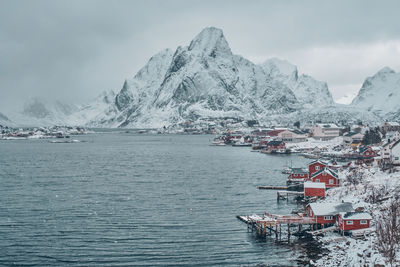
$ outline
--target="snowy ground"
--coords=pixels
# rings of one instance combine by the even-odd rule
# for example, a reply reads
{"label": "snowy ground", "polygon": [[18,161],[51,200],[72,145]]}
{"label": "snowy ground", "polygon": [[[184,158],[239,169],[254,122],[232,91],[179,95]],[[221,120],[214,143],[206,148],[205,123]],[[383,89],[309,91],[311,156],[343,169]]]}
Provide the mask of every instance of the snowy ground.
{"label": "snowy ground", "polygon": [[[371,233],[359,239],[348,237],[342,237],[335,233],[330,233],[318,239],[323,243],[323,247],[328,249],[330,253],[324,256],[315,263],[316,266],[387,266],[385,259],[378,251],[377,240],[375,229],[376,222],[381,215],[382,207],[387,206],[391,200],[391,197],[398,194],[400,186],[400,172],[390,173],[385,173],[376,168],[363,168],[358,171],[362,181],[357,185],[352,184],[347,181],[345,177],[351,173],[348,171],[340,173],[344,186],[327,191],[325,202],[334,202],[347,201],[353,203],[354,208],[363,208],[372,215],[373,219],[371,222]],[[400,266],[400,249],[398,248],[397,262],[392,266]],[[384,201],[372,201],[375,197]]]}
{"label": "snowy ground", "polygon": [[334,147],[335,147],[339,146],[343,144],[343,137],[337,137],[330,140],[323,141],[312,138],[308,138],[306,142],[292,143],[288,143],[286,144],[287,148],[296,149],[312,149],[310,150],[317,148],[321,150],[330,151],[332,151]]}

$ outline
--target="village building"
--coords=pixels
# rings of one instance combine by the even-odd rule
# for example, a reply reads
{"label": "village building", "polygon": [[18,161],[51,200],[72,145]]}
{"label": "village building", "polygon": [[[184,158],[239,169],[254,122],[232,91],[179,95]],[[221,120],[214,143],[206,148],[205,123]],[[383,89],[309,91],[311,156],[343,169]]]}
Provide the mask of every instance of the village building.
{"label": "village building", "polygon": [[349,211],[351,212],[342,212],[338,214],[338,223],[337,223],[339,230],[343,233],[348,231],[357,230],[368,228],[370,227],[370,222],[372,218],[370,214],[365,212],[355,212]]}
{"label": "village building", "polygon": [[312,136],[316,139],[319,139],[323,141],[328,140],[330,140],[339,136],[340,136],[340,130],[341,130],[337,125],[333,124],[315,124],[312,129],[311,132],[312,132]]}
{"label": "village building", "polygon": [[354,140],[350,145],[350,147],[354,150],[355,150],[362,145],[362,141],[356,140]]}
{"label": "village building", "polygon": [[282,141],[289,142],[303,142],[307,140],[308,136],[308,134],[299,130],[283,130],[277,134],[277,138],[278,136]]}
{"label": "village building", "polygon": [[381,128],[384,132],[395,131],[400,131],[400,123],[396,122],[384,122],[381,126]]}
{"label": "village building", "polygon": [[304,183],[304,196],[307,197],[325,197],[325,192],[326,188],[325,183],[316,183],[308,181]]}
{"label": "village building", "polygon": [[268,132],[268,136],[273,137],[278,137],[278,134],[286,130],[287,129],[274,129],[276,130],[272,130]]}
{"label": "village building", "polygon": [[296,182],[304,182],[307,178],[308,180],[308,170],[301,168],[291,168],[291,172],[288,178],[289,181]]}
{"label": "village building", "polygon": [[396,165],[400,165],[400,139],[396,141],[390,146],[390,159],[391,163]]}
{"label": "village building", "polygon": [[360,156],[364,159],[371,159],[377,156],[378,155],[377,152],[372,149],[372,147],[368,146],[360,146],[359,148],[359,152]]}
{"label": "village building", "polygon": [[309,172],[308,177],[310,177],[315,173],[327,167],[328,165],[329,164],[325,162],[318,159],[313,161],[308,164],[308,168]]}
{"label": "village building", "polygon": [[313,182],[320,182],[325,183],[326,188],[337,187],[339,186],[339,180],[338,173],[334,170],[328,167],[325,167],[325,168],[313,174],[312,175],[309,179]]}
{"label": "village building", "polygon": [[353,142],[357,143],[361,143],[362,139],[363,141],[364,136],[363,134],[355,132],[348,132],[343,135],[343,142],[348,145],[352,144]]}
{"label": "village building", "polygon": [[393,141],[399,140],[400,138],[400,132],[398,131],[388,131],[385,136],[385,142],[389,143]]}
{"label": "village building", "polygon": [[318,225],[319,223],[322,227],[333,226],[337,221],[338,215],[342,212],[350,212],[354,211],[352,204],[349,202],[342,203],[311,203],[306,206],[308,216],[313,218]]}
{"label": "village building", "polygon": [[274,141],[269,141],[267,144],[267,149],[272,150],[285,150],[286,148],[285,142],[278,140],[272,140]]}
{"label": "village building", "polygon": [[369,131],[370,128],[368,126],[362,125],[353,125],[350,127],[350,131],[353,132],[360,133],[364,135],[367,131]]}

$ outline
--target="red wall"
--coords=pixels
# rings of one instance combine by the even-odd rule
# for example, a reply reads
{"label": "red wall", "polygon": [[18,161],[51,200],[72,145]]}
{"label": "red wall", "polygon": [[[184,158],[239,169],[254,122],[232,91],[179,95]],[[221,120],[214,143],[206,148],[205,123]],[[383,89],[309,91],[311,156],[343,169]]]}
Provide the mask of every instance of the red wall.
{"label": "red wall", "polygon": [[307,196],[315,196],[324,197],[325,195],[325,189],[323,188],[305,188],[304,191],[304,195]]}
{"label": "red wall", "polygon": [[361,220],[354,220],[353,218],[353,224],[351,225],[344,224],[344,229],[342,223],[343,223],[343,219],[342,221],[339,225],[339,229],[342,230],[347,231],[352,230],[356,230],[360,229],[369,228],[370,226],[370,220],[367,220],[367,224],[360,224]]}
{"label": "red wall", "polygon": [[[320,173],[320,174],[312,178],[313,183],[314,182],[318,182],[315,180],[319,179],[319,182],[321,182],[325,183],[326,187],[326,188],[337,187],[339,186],[339,180],[336,178],[327,173],[325,174],[327,175],[323,175],[323,173]],[[332,182],[334,182],[333,184],[329,184],[329,180],[331,179],[335,180]]]}
{"label": "red wall", "polygon": [[[324,164],[319,163],[321,162],[316,162],[310,165],[309,166],[309,177],[313,176],[311,175],[314,174],[316,172],[317,172],[326,167],[326,165]],[[319,170],[316,170],[316,166],[319,166]]]}
{"label": "red wall", "polygon": [[307,208],[307,213],[309,217],[314,217],[314,218],[316,217],[316,222],[320,224],[324,224],[324,223],[328,224],[326,223],[332,224],[336,222],[336,216],[333,216],[332,214],[332,220],[326,220],[325,221],[324,216],[315,216],[312,214],[312,211],[309,205]]}

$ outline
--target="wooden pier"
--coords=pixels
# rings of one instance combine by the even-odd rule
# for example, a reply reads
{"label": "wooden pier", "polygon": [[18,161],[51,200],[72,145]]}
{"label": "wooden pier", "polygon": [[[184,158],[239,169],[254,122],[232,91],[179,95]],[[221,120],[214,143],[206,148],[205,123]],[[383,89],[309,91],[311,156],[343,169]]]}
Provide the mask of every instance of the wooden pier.
{"label": "wooden pier", "polygon": [[275,234],[276,239],[281,238],[282,230],[282,225],[287,225],[287,231],[288,239],[290,239],[291,232],[291,228],[295,227],[295,231],[301,232],[304,225],[309,225],[311,230],[316,222],[314,218],[304,216],[296,215],[281,215],[271,214],[266,212],[262,216],[258,215],[246,216],[237,216],[238,219],[246,223],[248,231],[251,230],[252,232],[256,231],[259,236],[267,237],[265,236]]}
{"label": "wooden pier", "polygon": [[257,186],[258,189],[263,190],[286,190],[289,188],[286,186]]}

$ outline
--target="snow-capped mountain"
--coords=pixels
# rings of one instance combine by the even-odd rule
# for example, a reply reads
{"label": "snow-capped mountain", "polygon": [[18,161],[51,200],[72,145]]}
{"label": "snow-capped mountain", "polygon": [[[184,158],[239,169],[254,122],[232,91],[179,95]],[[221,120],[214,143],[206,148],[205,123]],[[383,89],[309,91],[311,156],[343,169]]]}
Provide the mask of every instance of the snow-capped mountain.
{"label": "snow-capped mountain", "polygon": [[358,94],[352,102],[351,105],[357,108],[370,111],[384,117],[400,114],[400,73],[397,73],[388,67],[384,67],[373,76],[366,79],[363,84]]}
{"label": "snow-capped mountain", "polygon": [[8,116],[11,121],[15,122],[16,125],[23,126],[42,126],[61,125],[68,124],[68,118],[73,114],[78,111],[78,107],[74,105],[63,103],[60,101],[47,101],[42,99],[34,98],[27,101],[23,106],[22,110],[14,110],[9,112]]}
{"label": "snow-capped mountain", "polygon": [[303,107],[310,108],[315,107],[330,106],[335,104],[326,82],[317,81],[307,74],[298,75],[298,71],[296,66],[284,60],[272,58],[261,64],[261,67],[270,75],[272,79],[279,80],[288,87],[295,95],[296,99],[300,102]]}
{"label": "snow-capped mountain", "polygon": [[174,52],[168,49],[164,50],[152,57],[146,65],[132,78],[125,81],[122,88],[115,96],[114,101],[91,103],[91,111],[100,111],[99,114],[88,117],[88,125],[108,127],[158,127],[175,123],[190,119],[195,120],[201,117],[240,117],[250,119],[262,119],[268,116],[287,114],[314,105],[325,106],[334,104],[333,100],[325,83],[317,81],[306,75],[298,75],[297,68],[289,63],[274,59],[260,65],[255,64],[240,56],[233,54],[221,29],[210,27],[203,30],[186,47],[178,47]]}
{"label": "snow-capped mountain", "polygon": [[12,122],[11,121],[7,116],[0,112],[0,125],[8,125]]}

